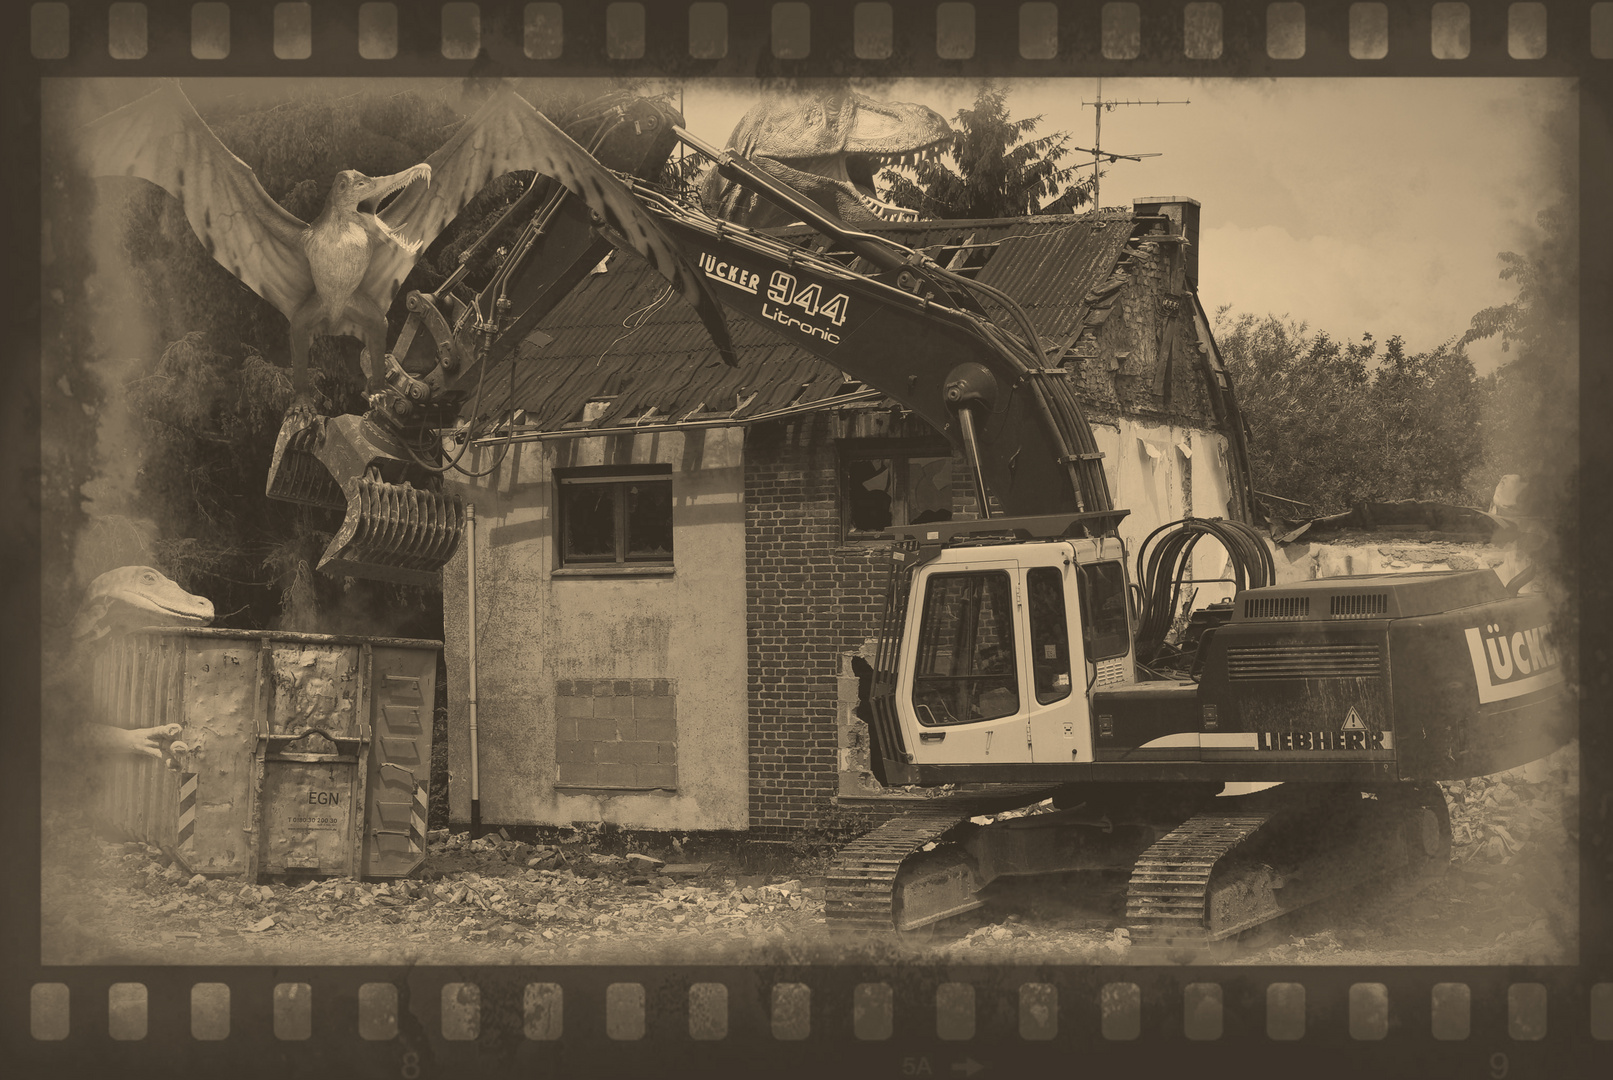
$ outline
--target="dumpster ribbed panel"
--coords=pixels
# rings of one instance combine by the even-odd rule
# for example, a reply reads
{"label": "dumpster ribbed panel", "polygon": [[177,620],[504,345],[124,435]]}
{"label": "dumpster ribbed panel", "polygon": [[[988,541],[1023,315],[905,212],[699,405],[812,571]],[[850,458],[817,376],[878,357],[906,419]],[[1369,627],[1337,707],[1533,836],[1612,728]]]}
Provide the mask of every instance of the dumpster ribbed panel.
{"label": "dumpster ribbed panel", "polygon": [[[126,729],[181,725],[170,762],[132,753],[98,753],[98,812],[118,834],[161,847],[188,873],[255,877],[257,870],[355,874],[362,858],[365,876],[390,877],[410,872],[422,860],[438,642],[407,639],[179,628],[137,632],[100,647],[89,668],[97,721]],[[370,847],[379,841],[363,828],[373,812],[367,800],[373,718],[369,695],[353,688],[372,682],[383,667],[408,686],[408,693],[388,700],[411,710],[387,736],[398,750],[393,785],[406,812],[397,856],[370,860]],[[301,738],[323,740],[317,747],[284,751]],[[180,842],[181,813],[188,824],[187,837]]]}

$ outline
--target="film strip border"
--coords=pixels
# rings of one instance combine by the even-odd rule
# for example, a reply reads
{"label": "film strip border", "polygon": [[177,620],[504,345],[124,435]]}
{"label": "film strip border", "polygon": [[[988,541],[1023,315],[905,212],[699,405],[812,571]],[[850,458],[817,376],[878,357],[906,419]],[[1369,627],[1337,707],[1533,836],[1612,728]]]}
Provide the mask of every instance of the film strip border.
{"label": "film strip border", "polygon": [[337,1046],[404,1064],[409,1053],[450,1065],[458,1049],[567,1043],[574,1051],[635,1045],[658,1054],[721,1043],[800,1050],[804,1065],[821,1046],[929,1058],[928,1072],[938,1077],[987,1047],[1000,1053],[1102,1048],[1268,1044],[1371,1047],[1393,1054],[1421,1051],[1524,1061],[1548,1051],[1559,1065],[1573,1049],[1606,1054],[1602,1042],[1613,1041],[1613,982],[1577,983],[1571,972],[1543,971],[1535,982],[1500,972],[1458,982],[1436,970],[1383,971],[1359,979],[1347,971],[1280,973],[1185,968],[1126,971],[947,973],[763,969],[415,969],[402,973],[260,971],[228,981],[208,972],[146,972],[144,980],[89,975],[32,985],[30,999],[31,1033],[38,1061],[66,1061],[76,1049],[95,1049],[106,1066],[119,1063],[117,1051],[157,1042],[170,1054],[186,1047]]}
{"label": "film strip border", "polygon": [[1543,2],[1225,2],[1083,3],[859,2],[855,0],[762,3],[518,2],[224,2],[162,3],[47,0],[31,4],[28,52],[50,74],[52,64],[80,73],[139,74],[149,68],[173,73],[398,74],[398,66],[489,59],[516,75],[641,73],[648,68],[667,75],[731,74],[946,75],[1058,75],[1075,68],[1096,74],[1551,74],[1586,69],[1613,57],[1613,2],[1594,0]]}

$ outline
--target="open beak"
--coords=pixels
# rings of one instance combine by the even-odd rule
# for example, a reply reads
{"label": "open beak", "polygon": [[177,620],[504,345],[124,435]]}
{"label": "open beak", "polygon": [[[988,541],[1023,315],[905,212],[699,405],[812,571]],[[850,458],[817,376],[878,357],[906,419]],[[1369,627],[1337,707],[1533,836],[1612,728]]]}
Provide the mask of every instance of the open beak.
{"label": "open beak", "polygon": [[432,170],[429,165],[422,163],[392,175],[372,178],[366,177],[357,190],[359,205],[368,207],[373,212],[378,212],[382,201],[389,195],[405,187],[417,179],[423,179],[429,184]]}

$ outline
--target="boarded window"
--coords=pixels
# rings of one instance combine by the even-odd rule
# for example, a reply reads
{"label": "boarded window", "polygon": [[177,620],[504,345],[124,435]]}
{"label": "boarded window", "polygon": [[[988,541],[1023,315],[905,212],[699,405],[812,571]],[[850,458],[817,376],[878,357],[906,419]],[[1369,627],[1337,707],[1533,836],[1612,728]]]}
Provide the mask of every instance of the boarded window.
{"label": "boarded window", "polygon": [[642,564],[665,565],[673,561],[672,480],[669,472],[612,475],[590,471],[558,475],[560,563],[563,567]]}

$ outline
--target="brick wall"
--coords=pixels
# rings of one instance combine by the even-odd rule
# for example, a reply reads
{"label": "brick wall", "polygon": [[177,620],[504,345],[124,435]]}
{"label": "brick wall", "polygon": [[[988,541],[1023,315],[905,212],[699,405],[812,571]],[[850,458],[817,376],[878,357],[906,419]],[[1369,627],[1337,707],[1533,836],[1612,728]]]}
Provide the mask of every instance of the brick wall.
{"label": "brick wall", "polygon": [[[846,657],[860,652],[880,628],[889,568],[888,546],[842,541],[837,439],[846,436],[910,438],[933,433],[919,420],[871,424],[869,415],[845,417],[819,413],[786,423],[759,425],[748,430],[745,459],[747,612],[750,718],[750,820],[752,831],[762,837],[825,825],[833,813],[833,797],[840,788],[840,751],[847,692],[856,693]],[[954,516],[975,516],[972,489],[962,460],[954,459]],[[867,737],[861,733],[848,740],[852,771],[867,771]]]}
{"label": "brick wall", "polygon": [[676,681],[667,679],[597,680],[559,680],[555,689],[557,788],[588,790],[676,790],[677,783]]}

